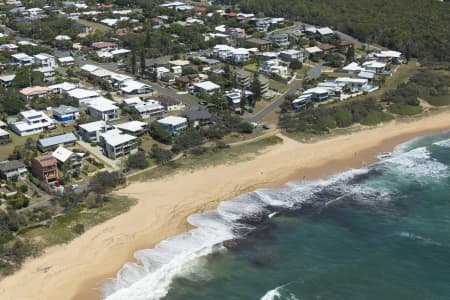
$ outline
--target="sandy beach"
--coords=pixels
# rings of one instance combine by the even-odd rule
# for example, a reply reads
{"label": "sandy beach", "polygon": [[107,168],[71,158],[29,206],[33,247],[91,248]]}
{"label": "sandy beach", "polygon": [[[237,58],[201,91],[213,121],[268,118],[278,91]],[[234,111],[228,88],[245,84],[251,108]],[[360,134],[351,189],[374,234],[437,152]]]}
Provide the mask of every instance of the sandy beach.
{"label": "sandy beach", "polygon": [[26,300],[99,299],[98,287],[105,278],[114,276],[124,263],[133,259],[133,252],[140,249],[150,248],[162,240],[189,229],[186,219],[190,214],[215,208],[220,201],[230,199],[239,194],[259,188],[279,186],[291,180],[310,179],[318,178],[351,168],[357,168],[374,161],[376,154],[386,151],[390,151],[397,145],[418,136],[436,133],[450,129],[450,112],[448,111],[410,122],[393,122],[375,128],[321,140],[310,144],[303,144],[283,136],[283,143],[269,147],[253,159],[231,164],[210,167],[186,173],[180,173],[155,181],[133,183],[116,192],[138,199],[138,203],[126,213],[114,218],[91,229],[76,239],[65,245],[51,247],[40,257],[27,261],[19,272],[0,281],[0,300]]}

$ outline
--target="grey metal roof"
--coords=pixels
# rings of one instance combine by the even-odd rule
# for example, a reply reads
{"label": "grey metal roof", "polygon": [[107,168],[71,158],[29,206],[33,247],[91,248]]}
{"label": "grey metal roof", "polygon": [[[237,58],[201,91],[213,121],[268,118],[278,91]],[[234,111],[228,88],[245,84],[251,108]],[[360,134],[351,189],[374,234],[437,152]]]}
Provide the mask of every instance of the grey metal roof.
{"label": "grey metal roof", "polygon": [[52,137],[41,139],[37,142],[39,143],[41,147],[49,147],[56,146],[62,144],[69,143],[77,141],[77,137],[72,133],[69,133],[65,134]]}
{"label": "grey metal roof", "polygon": [[16,160],[11,160],[13,161],[6,161],[0,162],[0,172],[6,172],[19,169],[20,168],[25,168],[25,164],[20,161]]}
{"label": "grey metal roof", "polygon": [[198,109],[194,109],[185,111],[183,114],[183,116],[191,120],[206,120],[211,119],[212,116],[210,112],[205,108],[200,108]]}

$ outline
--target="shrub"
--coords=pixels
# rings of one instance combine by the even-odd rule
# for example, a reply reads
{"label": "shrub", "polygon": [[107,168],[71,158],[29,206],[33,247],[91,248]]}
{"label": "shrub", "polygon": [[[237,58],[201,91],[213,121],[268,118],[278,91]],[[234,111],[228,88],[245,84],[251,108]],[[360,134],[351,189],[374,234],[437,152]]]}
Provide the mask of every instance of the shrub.
{"label": "shrub", "polygon": [[190,151],[191,154],[198,156],[206,153],[207,152],[207,148],[199,146],[199,147],[192,148]]}
{"label": "shrub", "polygon": [[137,152],[137,153],[129,155],[126,164],[128,168],[140,169],[144,169],[148,167],[149,165],[149,163],[146,157],[145,152]]}
{"label": "shrub", "polygon": [[19,189],[22,193],[26,193],[28,190],[28,186],[26,185],[21,185],[19,188]]}
{"label": "shrub", "polygon": [[238,132],[248,134],[252,133],[254,128],[252,127],[254,126],[248,123],[240,123],[237,128]]}
{"label": "shrub", "polygon": [[80,234],[84,233],[85,229],[84,225],[82,224],[76,224],[72,229],[73,232],[79,235]]}
{"label": "shrub", "polygon": [[154,145],[151,150],[150,156],[155,160],[157,164],[165,164],[169,162],[172,158],[173,154],[171,151],[164,149],[161,148],[155,145]]}

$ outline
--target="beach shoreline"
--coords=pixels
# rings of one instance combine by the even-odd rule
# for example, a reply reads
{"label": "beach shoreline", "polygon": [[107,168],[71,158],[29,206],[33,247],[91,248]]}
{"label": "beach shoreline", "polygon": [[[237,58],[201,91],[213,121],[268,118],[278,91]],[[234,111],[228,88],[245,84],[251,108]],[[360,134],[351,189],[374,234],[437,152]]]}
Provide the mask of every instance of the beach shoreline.
{"label": "beach shoreline", "polygon": [[283,143],[268,147],[252,159],[224,165],[213,166],[191,171],[184,171],[160,179],[147,182],[134,182],[115,193],[138,199],[138,203],[127,212],[92,228],[82,235],[67,244],[51,247],[40,257],[28,260],[16,274],[7,277],[0,282],[0,298],[6,300],[44,299],[48,300],[65,299],[88,300],[99,299],[98,285],[105,279],[114,276],[124,263],[133,260],[133,253],[138,250],[152,247],[162,240],[191,229],[186,219],[189,215],[214,209],[222,201],[231,199],[240,194],[260,188],[279,187],[290,181],[317,179],[353,168],[358,168],[376,161],[376,155],[383,152],[390,151],[396,146],[416,137],[442,132],[450,129],[450,112],[447,111],[412,121],[395,121],[373,128],[325,139],[309,144],[301,143],[283,136]]}

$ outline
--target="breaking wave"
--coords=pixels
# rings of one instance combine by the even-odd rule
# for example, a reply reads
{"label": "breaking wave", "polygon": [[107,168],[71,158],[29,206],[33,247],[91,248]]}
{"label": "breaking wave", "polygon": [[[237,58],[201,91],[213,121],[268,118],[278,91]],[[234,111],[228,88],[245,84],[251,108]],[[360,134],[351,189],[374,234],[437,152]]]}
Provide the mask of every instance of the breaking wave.
{"label": "breaking wave", "polygon": [[[405,175],[425,178],[439,176],[448,171],[446,166],[433,159],[425,146],[405,152],[398,151],[390,158],[366,168],[351,170],[335,175],[323,180],[292,182],[279,189],[262,189],[249,193],[241,195],[229,201],[222,202],[216,210],[200,214],[191,215],[187,220],[195,229],[160,242],[155,248],[138,251],[134,254],[135,262],[125,264],[115,278],[105,283],[102,289],[103,296],[108,300],[157,300],[166,296],[174,279],[181,276],[190,277],[195,273],[198,275],[202,260],[210,254],[220,249],[227,251],[222,242],[242,238],[257,227],[258,223],[281,214],[285,211],[298,210],[306,206],[320,208],[338,201],[348,199],[365,202],[384,201],[390,197],[390,191],[377,188],[365,184],[367,178],[372,177],[386,171],[393,171]],[[269,291],[260,300],[273,300],[280,299],[280,287]],[[286,293],[282,299],[296,299],[294,295]],[[404,233],[400,235],[405,237]]]}

